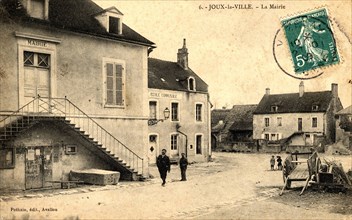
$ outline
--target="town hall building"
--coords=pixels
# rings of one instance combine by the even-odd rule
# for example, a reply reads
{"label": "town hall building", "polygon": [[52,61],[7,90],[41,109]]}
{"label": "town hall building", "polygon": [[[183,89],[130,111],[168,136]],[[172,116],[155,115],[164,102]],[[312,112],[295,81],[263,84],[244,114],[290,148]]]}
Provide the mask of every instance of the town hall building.
{"label": "town hall building", "polygon": [[[119,171],[122,179],[133,180],[148,176],[148,162],[149,144],[148,133],[153,132],[147,124],[149,108],[148,102],[150,91],[148,87],[148,62],[154,63],[159,61],[148,60],[148,51],[155,47],[154,43],[139,34],[123,23],[124,17],[123,13],[114,7],[103,9],[90,0],[76,0],[72,1],[52,0],[2,0],[0,4],[0,57],[0,189],[30,189],[50,186],[50,180],[68,180],[70,171],[92,168]],[[192,92],[197,88],[207,96],[205,85],[197,76],[189,75],[198,84],[187,94],[170,97],[176,103],[184,99],[193,98]],[[201,130],[202,152],[206,151],[207,132]],[[208,101],[205,97],[202,103],[202,111],[207,114]],[[183,130],[183,112],[178,112]],[[208,120],[208,115],[202,115],[205,124]],[[166,105],[174,111],[172,101]],[[159,101],[158,105],[163,108],[166,103]],[[195,137],[188,137],[193,142]]]}

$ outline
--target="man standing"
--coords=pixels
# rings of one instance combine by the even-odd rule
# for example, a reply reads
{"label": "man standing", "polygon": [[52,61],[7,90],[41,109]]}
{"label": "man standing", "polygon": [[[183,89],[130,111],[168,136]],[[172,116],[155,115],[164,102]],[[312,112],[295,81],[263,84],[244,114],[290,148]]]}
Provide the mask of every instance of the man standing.
{"label": "man standing", "polygon": [[179,162],[181,173],[181,181],[184,181],[188,180],[186,178],[186,171],[188,163],[188,161],[185,155],[185,153],[180,154],[182,155],[182,156]]}
{"label": "man standing", "polygon": [[167,172],[170,172],[170,162],[169,158],[166,154],[166,149],[162,149],[162,154],[158,156],[157,161],[157,165],[160,175],[161,178],[163,182],[162,181],[162,186],[165,186],[166,180]]}

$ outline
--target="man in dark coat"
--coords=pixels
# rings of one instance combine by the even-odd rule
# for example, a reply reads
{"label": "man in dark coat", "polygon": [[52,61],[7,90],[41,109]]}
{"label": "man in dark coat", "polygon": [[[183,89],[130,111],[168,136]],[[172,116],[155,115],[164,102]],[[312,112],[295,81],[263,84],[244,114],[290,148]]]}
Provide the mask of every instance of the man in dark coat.
{"label": "man in dark coat", "polygon": [[165,186],[166,180],[167,172],[170,172],[170,162],[169,158],[166,154],[166,149],[162,149],[162,154],[158,156],[157,161],[157,165],[160,175],[161,178],[163,182],[162,181],[162,186]]}
{"label": "man in dark coat", "polygon": [[186,177],[186,173],[188,162],[187,157],[186,159],[185,153],[180,154],[182,155],[181,160],[180,158],[179,164],[181,172],[181,181],[185,181],[187,180]]}

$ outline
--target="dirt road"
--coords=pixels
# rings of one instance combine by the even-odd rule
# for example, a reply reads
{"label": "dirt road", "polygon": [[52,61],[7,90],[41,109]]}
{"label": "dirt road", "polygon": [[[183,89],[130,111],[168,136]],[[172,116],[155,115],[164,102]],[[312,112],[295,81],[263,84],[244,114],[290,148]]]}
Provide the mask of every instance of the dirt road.
{"label": "dirt road", "polygon": [[[32,198],[1,201],[0,206],[0,219],[108,219],[183,219],[187,218],[206,219],[352,219],[351,194],[319,194],[309,191],[301,197],[298,196],[299,190],[288,192],[279,198],[278,194],[283,184],[281,171],[268,171],[270,155],[260,154],[238,154],[214,153],[214,162],[194,164],[190,166],[187,172],[188,181],[180,183],[180,170],[173,165],[166,187],[162,187],[155,167],[150,168],[151,173],[156,177],[148,182],[139,182],[129,183],[123,182],[116,186],[112,186],[103,191],[99,187],[77,192],[77,189],[73,194],[65,193],[48,194],[42,193],[42,198]],[[345,170],[352,166],[350,158],[343,158]],[[330,200],[333,204],[325,203]]]}

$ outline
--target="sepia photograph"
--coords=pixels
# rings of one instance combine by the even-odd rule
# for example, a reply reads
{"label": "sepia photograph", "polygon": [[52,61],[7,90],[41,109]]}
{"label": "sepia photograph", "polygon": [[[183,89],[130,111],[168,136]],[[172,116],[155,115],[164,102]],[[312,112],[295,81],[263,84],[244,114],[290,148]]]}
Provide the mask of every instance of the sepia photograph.
{"label": "sepia photograph", "polygon": [[111,0],[0,0],[0,220],[61,219],[65,220],[100,219],[298,219],[331,219],[352,220],[352,2],[348,0],[301,1],[295,0]]}

